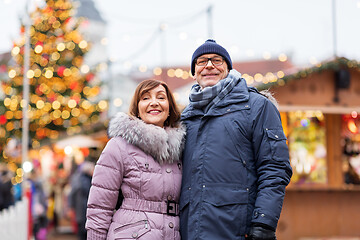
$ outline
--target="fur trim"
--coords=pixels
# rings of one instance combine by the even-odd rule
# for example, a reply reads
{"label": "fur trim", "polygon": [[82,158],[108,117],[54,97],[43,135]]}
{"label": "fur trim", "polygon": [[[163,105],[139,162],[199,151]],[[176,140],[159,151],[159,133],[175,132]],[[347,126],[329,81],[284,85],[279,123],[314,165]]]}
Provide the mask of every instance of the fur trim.
{"label": "fur trim", "polygon": [[152,156],[155,160],[161,164],[164,163],[172,163],[180,161],[182,151],[184,146],[185,128],[181,123],[179,128],[169,128],[171,127],[162,128],[151,124],[147,124],[140,119],[132,117],[124,113],[117,113],[114,118],[110,122],[108,132],[109,137],[121,137],[129,143],[139,148],[146,153]]}
{"label": "fur trim", "polygon": [[276,99],[274,98],[273,93],[272,93],[268,90],[264,90],[259,93],[261,94],[267,98],[275,105],[278,110],[279,106],[279,105]]}

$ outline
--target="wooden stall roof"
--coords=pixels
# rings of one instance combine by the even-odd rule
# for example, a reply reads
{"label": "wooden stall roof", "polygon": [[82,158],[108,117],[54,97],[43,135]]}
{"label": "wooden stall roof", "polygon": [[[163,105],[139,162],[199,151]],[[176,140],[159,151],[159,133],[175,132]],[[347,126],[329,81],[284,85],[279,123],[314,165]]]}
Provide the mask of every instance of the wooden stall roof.
{"label": "wooden stall roof", "polygon": [[[360,62],[353,60],[349,60],[345,58],[337,58],[331,61],[324,62],[314,67],[301,70],[295,73],[286,75],[276,81],[258,86],[259,90],[269,89],[278,101],[280,111],[311,110],[320,110],[327,113],[348,113],[354,111],[360,112]],[[346,82],[339,87],[336,75],[340,70],[345,72],[345,79],[341,79]]]}

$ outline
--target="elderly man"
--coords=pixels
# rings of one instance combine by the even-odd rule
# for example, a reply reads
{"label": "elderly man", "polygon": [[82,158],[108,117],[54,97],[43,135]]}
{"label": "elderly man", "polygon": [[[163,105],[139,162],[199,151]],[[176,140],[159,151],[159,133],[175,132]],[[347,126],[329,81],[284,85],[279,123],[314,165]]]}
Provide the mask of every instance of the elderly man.
{"label": "elderly man", "polygon": [[232,69],[232,61],[227,51],[213,40],[209,39],[194,51],[190,68],[197,83],[193,86],[189,97],[190,103],[182,113],[182,120],[187,128],[187,136],[185,148],[183,155],[183,176],[180,203],[181,235],[183,240],[191,240],[202,239],[207,240],[232,239],[271,240],[276,239],[275,232],[280,215],[286,187],[292,175],[285,135],[283,131],[280,116],[272,97],[268,94],[259,93],[255,88],[247,86],[246,82],[236,70]]}

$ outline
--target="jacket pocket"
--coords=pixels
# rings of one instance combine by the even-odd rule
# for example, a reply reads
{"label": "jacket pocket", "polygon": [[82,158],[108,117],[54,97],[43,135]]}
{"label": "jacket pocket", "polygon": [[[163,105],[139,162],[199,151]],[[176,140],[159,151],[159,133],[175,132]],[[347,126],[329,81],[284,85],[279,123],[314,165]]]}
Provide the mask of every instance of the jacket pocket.
{"label": "jacket pocket", "polygon": [[117,227],[116,225],[114,228],[114,239],[137,239],[139,238],[151,230],[150,227],[148,220],[141,220],[139,221],[122,225]]}
{"label": "jacket pocket", "polygon": [[[246,228],[247,223],[246,223],[248,212],[247,213],[248,199],[248,192],[244,189],[234,189],[227,187],[217,188],[219,187],[213,188],[210,187],[204,191],[204,197],[200,215],[202,216],[202,220],[207,227],[207,229],[226,229],[226,233],[221,233],[222,236],[218,235],[211,239],[234,239],[245,234]],[[221,219],[221,223],[213,220],[215,219]],[[218,230],[211,233],[214,234],[218,234]]]}
{"label": "jacket pocket", "polygon": [[286,143],[286,139],[287,139],[282,129],[265,129],[270,145],[273,160],[281,161],[285,159],[288,159],[289,155],[288,148]]}
{"label": "jacket pocket", "polygon": [[247,204],[248,202],[248,192],[245,190],[241,190],[221,189],[215,189],[210,187],[204,191],[204,202],[210,203],[212,205],[218,207],[229,205],[238,204]]}

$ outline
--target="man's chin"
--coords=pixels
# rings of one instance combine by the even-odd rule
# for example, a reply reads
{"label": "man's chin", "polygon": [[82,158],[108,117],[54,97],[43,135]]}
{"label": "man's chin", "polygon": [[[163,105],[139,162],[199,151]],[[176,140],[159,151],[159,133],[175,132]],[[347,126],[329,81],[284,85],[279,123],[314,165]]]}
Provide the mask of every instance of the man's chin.
{"label": "man's chin", "polygon": [[203,79],[203,86],[206,87],[212,86],[218,83],[219,81],[219,79],[212,78],[210,79]]}

